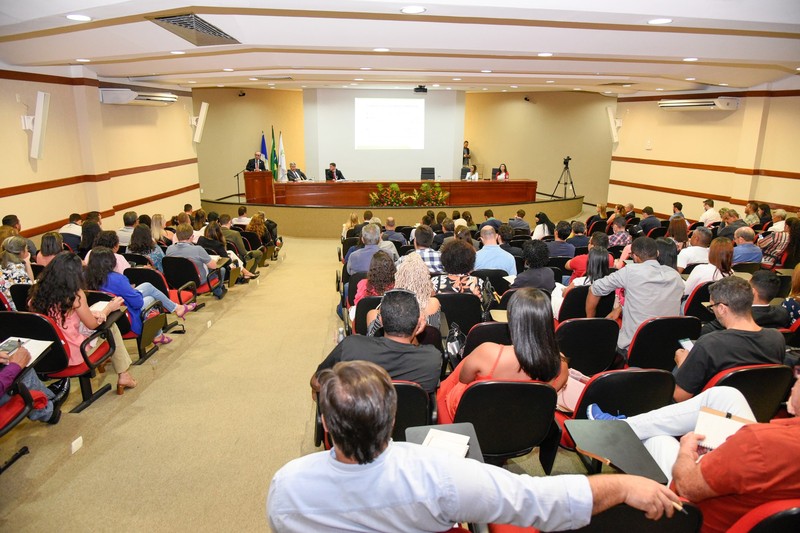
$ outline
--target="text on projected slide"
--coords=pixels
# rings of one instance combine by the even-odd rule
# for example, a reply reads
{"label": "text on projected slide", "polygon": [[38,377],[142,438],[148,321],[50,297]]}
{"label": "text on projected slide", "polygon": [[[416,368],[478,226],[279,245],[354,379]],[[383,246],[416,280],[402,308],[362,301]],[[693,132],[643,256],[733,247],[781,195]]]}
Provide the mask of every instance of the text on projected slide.
{"label": "text on projected slide", "polygon": [[424,131],[425,101],[421,98],[355,98],[355,150],[391,149],[424,149]]}

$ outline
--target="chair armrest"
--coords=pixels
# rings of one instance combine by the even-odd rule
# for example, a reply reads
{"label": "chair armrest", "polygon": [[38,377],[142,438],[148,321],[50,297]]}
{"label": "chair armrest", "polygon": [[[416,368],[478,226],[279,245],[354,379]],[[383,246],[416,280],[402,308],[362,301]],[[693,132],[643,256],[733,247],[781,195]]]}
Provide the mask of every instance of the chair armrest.
{"label": "chair armrest", "polygon": [[[116,345],[113,337],[110,333],[110,329],[123,315],[123,310],[116,310],[109,314],[104,322],[88,337],[81,343],[80,347],[81,355],[87,367],[93,370],[99,366],[99,363],[106,360],[112,356],[116,348]],[[91,361],[88,350],[91,343],[96,339],[101,339],[108,343],[109,347],[109,351],[107,355],[100,360],[97,364]]]}

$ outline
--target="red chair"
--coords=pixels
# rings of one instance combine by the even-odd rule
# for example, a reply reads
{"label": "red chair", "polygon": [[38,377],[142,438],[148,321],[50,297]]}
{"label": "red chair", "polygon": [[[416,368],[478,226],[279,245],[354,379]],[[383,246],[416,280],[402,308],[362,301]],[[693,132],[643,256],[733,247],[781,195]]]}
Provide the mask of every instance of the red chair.
{"label": "red chair", "polygon": [[698,285],[692,292],[684,304],[684,315],[697,317],[702,322],[708,322],[715,319],[713,312],[706,308],[702,303],[710,301],[710,296],[709,287],[713,282],[709,281]]}
{"label": "red chair", "polygon": [[763,504],[751,510],[743,516],[728,529],[728,533],[794,533],[800,530],[800,499],[790,499],[786,500],[777,500]]}
{"label": "red chair", "polygon": [[194,263],[185,257],[165,256],[162,261],[164,276],[170,288],[177,290],[185,290],[193,284],[197,294],[205,294],[210,293],[218,287],[223,285],[222,278],[219,269],[209,269],[208,274],[203,281],[200,273]]}
{"label": "red chair", "polygon": [[[46,395],[39,391],[29,391],[24,384],[17,381],[12,387],[12,391],[16,392],[7,402],[0,407],[0,437],[4,436],[8,432],[15,427],[34,409],[41,409],[45,407],[48,401]],[[6,470],[17,460],[29,452],[27,446],[23,446],[11,456],[12,457],[0,467],[0,475]],[[23,372],[30,371],[24,368]]]}
{"label": "red chair", "polygon": [[[169,296],[170,300],[178,304],[183,305],[197,301],[197,296],[196,285],[192,282],[188,282],[178,289],[170,289],[162,273],[157,270],[146,268],[129,268],[124,270],[124,274],[134,286],[148,282],[163,293]],[[197,309],[203,307],[205,303],[198,303]],[[170,324],[166,329],[170,329],[174,325]]]}
{"label": "red chair", "polygon": [[700,337],[701,323],[699,319],[693,316],[674,316],[672,317],[660,317],[648,319],[640,325],[631,341],[628,352],[628,363],[629,367],[656,368],[671,371],[675,366],[674,356],[676,351],[680,346],[678,340],[686,338],[694,340]]}
{"label": "red chair", "polygon": [[751,408],[758,422],[766,423],[774,417],[778,411],[782,402],[786,400],[794,380],[793,370],[787,366],[779,364],[759,364],[757,365],[747,365],[730,368],[719,372],[704,386],[703,391],[715,386],[727,386],[735,388],[743,394]]}

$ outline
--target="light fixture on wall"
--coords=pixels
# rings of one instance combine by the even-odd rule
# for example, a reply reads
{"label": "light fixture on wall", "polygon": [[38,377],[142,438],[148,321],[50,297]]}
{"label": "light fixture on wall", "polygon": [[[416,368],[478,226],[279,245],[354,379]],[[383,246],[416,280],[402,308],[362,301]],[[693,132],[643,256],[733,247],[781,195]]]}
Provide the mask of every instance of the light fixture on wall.
{"label": "light fixture on wall", "polygon": [[34,159],[43,159],[44,151],[44,140],[47,124],[49,110],[50,94],[38,90],[37,95],[35,111],[35,115],[22,115],[21,120],[23,130],[32,132],[31,138],[30,157]]}

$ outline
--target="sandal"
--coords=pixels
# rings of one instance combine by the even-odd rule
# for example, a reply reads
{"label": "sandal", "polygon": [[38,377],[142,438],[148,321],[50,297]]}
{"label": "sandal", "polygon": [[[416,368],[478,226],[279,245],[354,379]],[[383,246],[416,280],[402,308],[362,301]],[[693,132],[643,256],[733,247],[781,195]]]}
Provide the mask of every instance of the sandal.
{"label": "sandal", "polygon": [[184,312],[182,313],[175,313],[178,318],[186,320],[184,319],[185,315],[190,312],[194,311],[197,307],[197,303],[193,302],[192,303],[186,304],[184,306]]}
{"label": "sandal", "polygon": [[174,340],[172,338],[164,334],[163,334],[154,339],[153,342],[154,345],[165,345],[170,343]]}

